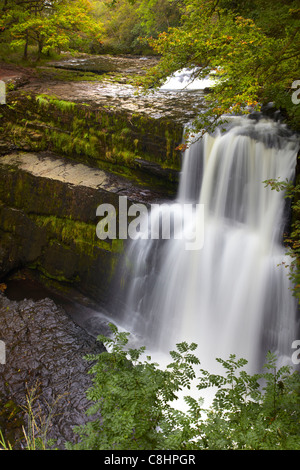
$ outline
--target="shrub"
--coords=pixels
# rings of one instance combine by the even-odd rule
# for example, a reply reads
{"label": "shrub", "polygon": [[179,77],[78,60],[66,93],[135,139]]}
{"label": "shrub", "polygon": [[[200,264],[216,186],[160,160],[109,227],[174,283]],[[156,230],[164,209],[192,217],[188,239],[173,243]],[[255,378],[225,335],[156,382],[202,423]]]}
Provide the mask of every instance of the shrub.
{"label": "shrub", "polygon": [[216,390],[210,409],[203,409],[203,398],[184,397],[189,411],[180,411],[172,406],[183,388],[189,389],[196,378],[195,367],[201,363],[194,353],[197,347],[196,343],[188,344],[184,342],[177,345],[177,350],[170,353],[172,361],[163,371],[158,364],[151,362],[151,356],[145,356],[145,348],[132,349],[128,348],[128,333],[119,331],[111,324],[112,338],[101,336],[97,337],[107,347],[108,351],[97,355],[90,355],[85,358],[93,363],[90,372],[93,376],[93,385],[87,392],[87,397],[92,403],[88,411],[91,421],[74,429],[78,437],[78,444],[67,444],[68,449],[103,450],[159,450],[242,449],[300,449],[300,410],[299,403],[300,381],[298,372],[292,372],[288,366],[277,369],[275,356],[269,352],[264,373],[249,375],[244,369],[247,364],[246,359],[237,359],[235,355],[231,355],[228,360],[217,359],[224,369],[224,375],[213,374],[200,368],[201,375],[197,380],[197,387],[200,391],[214,386]]}

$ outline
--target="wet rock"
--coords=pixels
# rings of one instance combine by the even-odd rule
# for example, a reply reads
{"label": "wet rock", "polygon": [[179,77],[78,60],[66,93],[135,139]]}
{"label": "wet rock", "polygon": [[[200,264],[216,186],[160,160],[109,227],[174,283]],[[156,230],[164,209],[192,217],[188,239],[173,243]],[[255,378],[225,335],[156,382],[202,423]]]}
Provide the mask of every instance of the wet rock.
{"label": "wet rock", "polygon": [[147,69],[156,65],[160,60],[156,57],[144,57],[127,55],[125,56],[116,56],[107,54],[105,55],[94,55],[82,54],[79,56],[65,59],[65,60],[49,62],[47,67],[51,66],[67,70],[86,71],[101,75],[105,73],[123,74],[127,77],[132,74],[137,75],[144,75]]}
{"label": "wet rock", "polygon": [[[81,56],[48,63],[46,67],[42,67],[38,80],[31,80],[29,84],[25,86],[23,90],[54,95],[61,99],[97,105],[106,108],[122,110],[132,113],[137,113],[158,118],[167,117],[179,123],[191,121],[203,106],[203,96],[207,90],[193,90],[190,94],[184,91],[154,90],[146,94],[135,85],[140,76],[144,76],[147,71],[159,63],[159,57],[120,56],[104,55],[95,55],[91,56],[82,54]],[[51,73],[52,69],[71,72],[67,80],[62,76]],[[93,81],[86,80],[83,75],[87,72],[94,75]]]}
{"label": "wet rock", "polygon": [[89,296],[102,301],[107,297],[110,283],[112,279],[123,248],[123,240],[98,240],[96,233],[96,227],[99,220],[96,215],[97,207],[101,204],[111,204],[118,210],[119,196],[127,196],[128,206],[135,202],[142,202],[148,204],[159,201],[163,194],[142,188],[125,179],[101,170],[78,163],[72,163],[65,159],[48,153],[32,153],[19,152],[0,157],[0,278],[23,266],[34,266],[50,278],[75,285]]}
{"label": "wet rock", "polygon": [[128,113],[137,113],[157,119],[163,118],[167,118],[178,123],[187,123],[197,115],[202,108],[203,110],[205,90],[190,92],[168,92],[157,90],[147,94],[133,86],[127,83],[115,83],[108,79],[103,79],[100,81],[90,82],[86,81],[74,82],[32,82],[24,87],[27,92],[39,94],[51,95],[63,100],[86,104],[112,110],[121,110]]}
{"label": "wet rock", "polygon": [[96,338],[100,334],[104,335],[109,336],[111,332],[107,322],[102,318],[101,317],[96,315],[93,315],[88,318],[82,322],[82,327],[90,334]]}
{"label": "wet rock", "polygon": [[39,301],[25,300],[18,302],[7,299],[4,295],[0,293],[0,335],[6,346],[6,364],[0,364],[0,405],[12,401],[18,408],[26,406],[26,393],[36,387],[36,398],[34,402],[34,411],[43,419],[48,417],[50,408],[53,416],[47,437],[55,440],[57,448],[64,448],[64,443],[74,439],[73,426],[81,424],[87,420],[85,412],[89,405],[85,392],[91,385],[91,377],[87,374],[91,364],[84,359],[85,354],[99,353],[104,350],[103,346],[70,319],[62,308],[48,298]]}

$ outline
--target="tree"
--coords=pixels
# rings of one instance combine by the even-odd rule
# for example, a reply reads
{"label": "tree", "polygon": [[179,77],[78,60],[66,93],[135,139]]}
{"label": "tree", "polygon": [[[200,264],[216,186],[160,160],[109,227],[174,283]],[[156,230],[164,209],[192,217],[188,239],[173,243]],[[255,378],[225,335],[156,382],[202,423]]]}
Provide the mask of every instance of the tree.
{"label": "tree", "polygon": [[88,38],[101,40],[103,29],[101,23],[95,20],[92,15],[92,4],[87,0],[73,0],[69,1],[63,0],[20,0],[12,1],[8,0],[3,3],[0,25],[9,32],[12,46],[24,45],[24,58],[27,58],[28,46],[30,42],[38,45],[38,60],[43,52],[47,52],[52,49],[61,50],[68,50],[73,44],[76,48]]}
{"label": "tree", "polygon": [[114,52],[123,52],[138,53],[146,50],[152,52],[146,40],[140,41],[141,38],[145,39],[150,36],[157,37],[158,34],[168,29],[168,27],[178,25],[180,17],[179,5],[182,0],[103,0],[103,1],[94,1],[97,17],[103,21],[105,29],[105,37],[104,44],[107,50],[111,50]]}
{"label": "tree", "polygon": [[158,86],[173,72],[184,67],[195,69],[194,77],[205,78],[209,72],[213,72],[218,83],[206,97],[207,111],[199,115],[196,128],[205,130],[211,129],[220,124],[225,113],[246,113],[260,109],[262,104],[274,102],[276,107],[284,109],[290,124],[299,129],[300,115],[300,108],[293,104],[291,98],[292,83],[298,78],[300,61],[300,28],[299,24],[300,12],[298,1],[262,0],[258,1],[238,0],[231,2],[227,0],[185,0],[181,12],[181,26],[171,28],[166,32],[161,33],[157,39],[151,40],[151,44],[155,51],[162,56],[160,63],[149,72],[143,84],[146,88]]}

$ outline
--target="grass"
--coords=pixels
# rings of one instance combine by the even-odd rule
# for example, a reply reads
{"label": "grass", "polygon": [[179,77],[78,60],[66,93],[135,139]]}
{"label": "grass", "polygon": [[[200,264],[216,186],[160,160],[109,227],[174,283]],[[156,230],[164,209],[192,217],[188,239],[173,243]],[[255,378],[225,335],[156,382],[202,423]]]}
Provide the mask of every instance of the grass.
{"label": "grass", "polygon": [[66,81],[74,81],[76,82],[81,81],[85,81],[94,82],[103,80],[103,77],[99,75],[92,72],[81,72],[79,71],[62,69],[50,66],[45,65],[39,65],[36,69],[37,73],[43,80],[47,79],[51,80]]}
{"label": "grass", "polygon": [[[38,76],[42,79],[75,82],[81,81],[100,82],[104,80],[109,80],[110,82],[125,83],[135,85],[138,76],[112,72],[107,71],[100,74],[96,72],[65,69],[51,66],[51,62],[58,62],[75,57],[81,57],[83,53],[77,52],[65,52],[62,54],[52,51],[48,54],[42,54],[41,58],[37,61],[37,47],[30,45],[28,48],[28,58],[24,59],[22,46],[12,48],[9,43],[0,42],[0,61],[4,62],[8,64],[20,66],[25,68],[28,67],[34,68]],[[115,55],[116,51],[111,54]],[[86,53],[89,55],[94,55],[92,54]],[[108,52],[102,52],[105,54]]]}
{"label": "grass", "polygon": [[20,66],[28,67],[29,66],[33,67],[33,66],[46,64],[47,62],[55,60],[59,60],[63,57],[58,54],[53,52],[49,55],[43,55],[39,61],[36,60],[37,47],[33,46],[29,46],[28,51],[28,59],[24,59],[23,54],[23,47],[11,47],[9,43],[0,42],[0,60],[10,64],[14,64]]}
{"label": "grass", "polygon": [[[64,395],[59,396],[51,406],[47,401],[43,400],[47,410],[46,414],[41,408],[40,397],[41,393],[39,392],[40,386],[38,382],[31,389],[27,389],[26,396],[26,405],[22,408],[27,418],[27,427],[22,426],[23,439],[22,437],[22,448],[26,450],[49,450],[55,446],[55,441],[48,439],[49,430],[52,425],[53,418],[57,415],[56,412],[57,403]],[[11,443],[5,439],[0,428],[0,450],[15,450],[16,443]]]}
{"label": "grass", "polygon": [[23,53],[23,46],[15,47],[11,47],[9,43],[0,42],[0,61],[10,64],[14,64],[18,66],[27,67],[31,67],[38,68],[43,66],[47,66],[48,63],[54,61],[60,61],[81,55],[80,53],[72,52],[64,52],[63,54],[53,51],[46,54],[42,54],[40,59],[37,61],[37,46],[29,45],[28,50],[28,58],[24,60]]}

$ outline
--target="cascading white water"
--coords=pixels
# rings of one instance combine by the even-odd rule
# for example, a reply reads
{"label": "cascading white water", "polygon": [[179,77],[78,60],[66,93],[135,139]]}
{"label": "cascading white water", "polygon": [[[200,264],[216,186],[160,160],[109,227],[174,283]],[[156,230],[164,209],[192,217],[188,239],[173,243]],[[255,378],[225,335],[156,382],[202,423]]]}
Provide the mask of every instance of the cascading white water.
{"label": "cascading white water", "polygon": [[[235,118],[226,133],[217,132],[193,143],[184,153],[182,171],[177,201],[169,207],[162,207],[151,217],[158,225],[160,215],[179,210],[177,205],[193,202],[196,210],[191,214],[190,229],[194,230],[199,211],[197,207],[204,204],[204,243],[202,248],[197,250],[186,250],[186,239],[154,240],[141,238],[132,242],[126,257],[127,263],[126,307],[123,318],[125,327],[143,338],[143,342],[153,350],[170,351],[180,341],[196,342],[199,347],[198,354],[201,361],[208,364],[218,357],[226,358],[232,353],[248,359],[250,369],[255,370],[269,349],[282,357],[292,357],[291,343],[297,338],[297,320],[295,299],[292,294],[286,266],[290,261],[285,254],[286,250],[282,245],[285,203],[284,194],[265,187],[263,181],[268,179],[293,180],[299,143],[282,124],[263,119],[258,121],[245,118]],[[131,276],[127,275],[129,261]]]}
{"label": "cascading white water", "polygon": [[176,72],[166,80],[164,84],[161,86],[160,90],[171,91],[177,91],[184,90],[182,91],[201,90],[211,87],[215,85],[216,81],[213,76],[209,73],[204,79],[194,78],[193,75],[197,72],[197,68],[191,69],[185,68]]}

